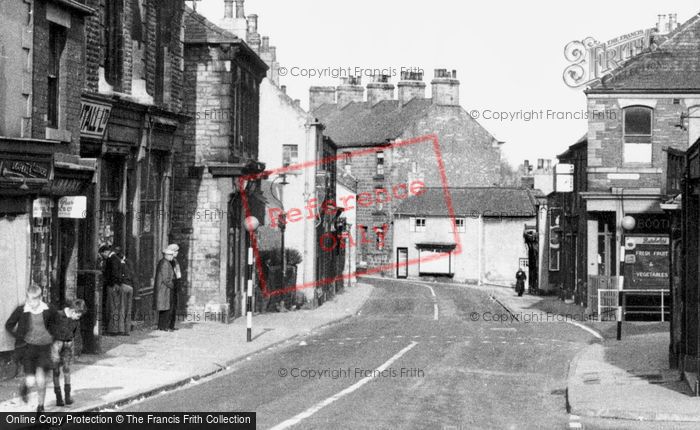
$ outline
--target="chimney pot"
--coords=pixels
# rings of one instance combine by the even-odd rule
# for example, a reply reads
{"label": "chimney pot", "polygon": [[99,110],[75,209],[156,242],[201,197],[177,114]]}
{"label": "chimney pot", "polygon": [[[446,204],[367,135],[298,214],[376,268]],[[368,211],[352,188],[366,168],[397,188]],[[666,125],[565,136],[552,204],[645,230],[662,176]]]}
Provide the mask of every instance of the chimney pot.
{"label": "chimney pot", "polygon": [[281,85],[281,87],[280,88],[283,93],[286,94],[287,89],[286,85]]}
{"label": "chimney pot", "polygon": [[262,39],[262,43],[261,50],[262,52],[266,52],[269,51],[269,37],[267,36],[263,36]]}
{"label": "chimney pot", "polygon": [[244,0],[236,0],[236,18],[245,18],[244,11]]}
{"label": "chimney pot", "polygon": [[248,15],[247,20],[248,18],[248,32],[252,34],[253,34],[257,33],[258,19],[258,15],[256,14],[250,14],[252,15]]}
{"label": "chimney pot", "polygon": [[225,0],[224,3],[224,17],[227,18],[233,18],[233,0]]}

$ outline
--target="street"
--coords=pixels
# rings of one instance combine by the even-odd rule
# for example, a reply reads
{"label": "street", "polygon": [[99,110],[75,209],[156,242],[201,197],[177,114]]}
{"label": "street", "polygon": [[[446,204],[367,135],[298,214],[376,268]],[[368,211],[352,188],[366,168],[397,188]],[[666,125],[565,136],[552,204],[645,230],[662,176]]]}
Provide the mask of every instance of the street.
{"label": "street", "polygon": [[[429,288],[426,283],[385,280],[367,280],[375,285],[375,291],[356,317],[300,340],[293,346],[256,356],[234,367],[224,375],[124,407],[123,411],[256,411],[259,428],[406,428],[411,429],[442,428],[567,428],[569,419],[565,404],[566,375],[569,361],[593,336],[567,323],[531,323],[484,321],[509,317],[507,311],[475,287],[436,285]],[[367,372],[378,369],[393,358],[383,375],[362,383]]]}

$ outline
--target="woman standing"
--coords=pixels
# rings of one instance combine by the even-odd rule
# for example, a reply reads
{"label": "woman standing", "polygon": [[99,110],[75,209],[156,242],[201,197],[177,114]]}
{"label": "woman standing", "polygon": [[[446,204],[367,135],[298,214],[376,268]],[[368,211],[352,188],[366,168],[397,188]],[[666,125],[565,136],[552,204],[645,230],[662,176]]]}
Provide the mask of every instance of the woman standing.
{"label": "woman standing", "polygon": [[172,308],[171,296],[174,289],[175,274],[172,263],[175,253],[173,249],[169,247],[162,251],[163,257],[158,263],[156,271],[154,290],[154,308],[158,313],[158,329],[164,331],[168,330]]}

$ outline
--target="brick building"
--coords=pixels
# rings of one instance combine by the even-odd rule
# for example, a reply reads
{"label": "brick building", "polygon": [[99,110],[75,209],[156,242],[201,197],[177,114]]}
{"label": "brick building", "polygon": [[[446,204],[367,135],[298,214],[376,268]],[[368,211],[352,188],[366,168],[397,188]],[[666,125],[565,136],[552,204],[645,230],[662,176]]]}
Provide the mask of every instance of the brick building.
{"label": "brick building", "polygon": [[[456,72],[438,69],[432,81],[432,97],[426,98],[422,72],[403,72],[394,98],[394,85],[388,82],[388,76],[375,76],[373,82],[367,84],[367,101],[359,77],[345,78],[339,87],[310,87],[310,107],[313,115],[326,125],[326,132],[344,155],[339,161],[339,168],[349,172],[358,179],[358,196],[362,193],[374,193],[389,190],[395,185],[420,180],[430,187],[442,187],[439,162],[444,164],[448,187],[491,186],[499,181],[500,143],[459,105],[459,82],[456,78]],[[391,250],[393,213],[395,203],[357,207],[358,236],[366,239],[358,241],[358,267],[374,267],[394,261]],[[438,137],[441,155],[440,161],[430,143],[413,145],[392,149],[387,148],[392,142],[435,133]],[[374,147],[373,153],[360,156],[351,156],[351,152]]]}
{"label": "brick building", "polygon": [[[72,1],[36,1],[8,0],[0,3],[0,238],[0,257],[3,267],[0,289],[0,319],[5,320],[16,306],[24,300],[25,290],[30,284],[42,286],[45,300],[57,305],[83,294],[78,288],[79,271],[86,268],[86,257],[93,252],[85,243],[90,234],[90,224],[85,220],[84,207],[88,199],[95,170],[95,159],[80,157],[81,113],[80,95],[86,84],[84,67],[86,36],[86,22],[96,11],[82,2]],[[14,342],[4,330],[0,335],[0,353],[13,349]]]}
{"label": "brick building", "polygon": [[[245,190],[240,189],[240,177],[262,173],[265,165],[258,161],[259,151],[259,97],[260,85],[268,67],[257,54],[244,40],[232,33],[215,25],[188,7],[185,13],[184,94],[184,111],[194,119],[186,125],[184,145],[175,162],[175,191],[181,205],[173,222],[172,241],[180,243],[187,297],[183,298],[189,312],[205,312],[217,319],[227,320],[245,313],[246,257],[250,239],[244,225],[245,212],[242,197],[244,190],[253,215],[264,223],[264,202],[260,188],[260,180],[249,180],[244,184]],[[232,19],[233,10],[229,1],[226,10],[226,18]]]}
{"label": "brick building", "polygon": [[[134,280],[134,320],[152,324],[153,284],[156,264],[161,257],[161,250],[170,242],[171,216],[173,209],[173,158],[182,145],[184,124],[189,118],[183,115],[183,23],[184,1],[159,2],[152,0],[86,0],[86,4],[96,11],[86,19],[85,62],[85,83],[81,98],[82,110],[80,141],[80,155],[98,159],[98,171],[92,198],[88,200],[87,221],[93,233],[86,243],[91,250],[86,256],[86,267],[100,269],[95,250],[102,244],[120,246],[126,254]],[[98,271],[86,272],[84,284],[100,286],[96,276]]]}

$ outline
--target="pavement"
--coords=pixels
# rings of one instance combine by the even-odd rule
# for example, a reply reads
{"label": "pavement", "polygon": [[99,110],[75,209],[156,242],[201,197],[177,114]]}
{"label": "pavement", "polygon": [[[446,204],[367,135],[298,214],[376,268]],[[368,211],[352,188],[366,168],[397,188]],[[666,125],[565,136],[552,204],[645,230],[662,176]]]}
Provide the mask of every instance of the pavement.
{"label": "pavement", "polygon": [[486,286],[492,296],[515,315],[535,319],[539,316],[544,321],[557,318],[550,315],[557,314],[566,317],[558,319],[595,331],[598,335],[591,338],[591,342],[574,357],[569,368],[567,383],[567,406],[571,415],[610,419],[662,422],[700,422],[700,397],[694,397],[687,383],[681,379],[680,371],[670,369],[668,360],[669,322],[623,322],[622,341],[616,341],[616,322],[598,322],[587,317],[583,307],[564,303],[556,297],[525,295],[519,298],[510,287]]}
{"label": "pavement", "polygon": [[[223,371],[239,361],[249,359],[255,354],[284,344],[355,315],[371,294],[373,287],[365,283],[358,283],[316,309],[261,314],[253,317],[253,342],[246,342],[246,318],[238,318],[228,325],[217,322],[178,322],[178,330],[173,332],[150,330],[135,331],[128,337],[102,337],[103,354],[97,355],[84,355],[75,358],[72,370],[72,381],[74,404],[70,407],[56,408],[52,382],[47,382],[46,412],[69,411],[89,411],[115,408],[137,399],[144,398],[191,383]],[[0,382],[0,411],[11,412],[36,410],[36,394],[32,392],[27,403],[23,403],[18,396],[19,378]]]}

